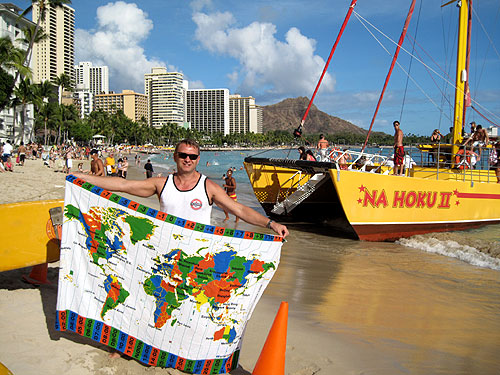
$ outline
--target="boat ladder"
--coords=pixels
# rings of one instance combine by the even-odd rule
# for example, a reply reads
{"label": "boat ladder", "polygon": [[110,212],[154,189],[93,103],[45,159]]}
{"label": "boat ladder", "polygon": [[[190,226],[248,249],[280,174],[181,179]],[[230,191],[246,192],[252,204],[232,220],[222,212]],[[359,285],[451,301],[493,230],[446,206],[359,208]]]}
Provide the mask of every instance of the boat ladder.
{"label": "boat ladder", "polygon": [[328,180],[329,176],[325,173],[317,173],[310,178],[305,184],[299,185],[295,192],[282,201],[275,204],[275,205],[271,211],[274,214],[280,215],[286,213],[290,212],[307,198],[319,187]]}

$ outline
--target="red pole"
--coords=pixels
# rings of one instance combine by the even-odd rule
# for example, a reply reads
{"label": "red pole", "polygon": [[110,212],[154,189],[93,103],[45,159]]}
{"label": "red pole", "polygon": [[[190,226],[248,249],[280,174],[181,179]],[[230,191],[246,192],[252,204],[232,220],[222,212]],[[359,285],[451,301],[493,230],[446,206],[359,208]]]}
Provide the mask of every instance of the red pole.
{"label": "red pole", "polygon": [[413,13],[416,0],[413,0],[408,13],[396,50],[392,60],[392,62],[388,73],[380,96],[378,101],[377,106],[370,125],[365,142],[362,148],[361,152],[363,152],[366,147],[373,125],[384,95],[386,89],[395,64],[405,37],[407,29]]}
{"label": "red pole", "polygon": [[348,21],[356,4],[357,0],[352,0],[345,18],[336,40],[332,48],[329,56],[317,85],[308,106],[302,118],[300,125],[301,126],[303,125],[306,119],[320,85],[324,76],[325,75],[336,48],[344,31]]}

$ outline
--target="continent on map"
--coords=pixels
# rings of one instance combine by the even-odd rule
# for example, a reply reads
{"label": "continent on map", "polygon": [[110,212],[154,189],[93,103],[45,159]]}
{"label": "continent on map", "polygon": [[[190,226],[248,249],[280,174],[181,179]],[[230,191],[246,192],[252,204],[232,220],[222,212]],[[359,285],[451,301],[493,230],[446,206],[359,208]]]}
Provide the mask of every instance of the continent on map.
{"label": "continent on map", "polygon": [[236,336],[236,332],[230,323],[236,323],[231,317],[230,310],[222,308],[232,297],[245,292],[251,275],[259,280],[268,271],[276,268],[273,262],[266,263],[256,259],[247,259],[238,255],[235,250],[221,251],[212,254],[188,256],[182,249],[175,249],[168,253],[154,259],[156,267],[152,269],[153,275],[147,278],[144,283],[144,289],[147,294],[155,298],[156,308],[154,314],[155,327],[160,328],[172,317],[172,313],[181,306],[183,301],[191,297],[196,301],[198,312],[204,304],[208,304],[209,318],[216,324],[225,326],[214,335],[214,340],[224,339],[228,342],[232,342]]}
{"label": "continent on map", "polygon": [[87,236],[86,245],[92,259],[93,263],[99,265],[100,259],[109,260],[116,253],[126,253],[126,249],[123,242],[124,231],[120,224],[127,223],[130,228],[130,240],[133,245],[142,240],[148,240],[154,234],[154,230],[157,226],[150,220],[146,218],[136,217],[129,214],[123,210],[113,208],[91,207],[87,213],[81,212],[78,208],[72,205],[67,205],[65,208],[65,216],[70,220],[79,220]]}
{"label": "continent on map", "polygon": [[226,326],[219,330],[214,333],[214,341],[220,340],[223,339],[227,341],[228,343],[232,343],[236,337],[236,332],[234,328],[229,326]]}
{"label": "continent on map", "polygon": [[107,295],[101,310],[102,319],[108,311],[114,309],[119,305],[123,303],[130,294],[112,273],[114,269],[109,261],[114,255],[126,255],[127,249],[125,245],[124,236],[128,232],[124,230],[124,224],[128,224],[130,236],[129,239],[132,244],[150,239],[153,234],[156,227],[150,219],[129,215],[126,211],[110,207],[106,208],[102,207],[91,207],[87,213],[82,212],[76,207],[70,204],[65,206],[65,217],[69,220],[78,220],[82,226],[86,237],[85,244],[92,263],[98,266],[105,275],[104,285]]}
{"label": "continent on map", "polygon": [[106,299],[101,311],[101,317],[104,318],[105,314],[110,310],[116,308],[120,304],[124,303],[124,302],[130,293],[123,288],[122,285],[115,276],[111,275],[106,278],[104,282],[104,286],[107,293]]}

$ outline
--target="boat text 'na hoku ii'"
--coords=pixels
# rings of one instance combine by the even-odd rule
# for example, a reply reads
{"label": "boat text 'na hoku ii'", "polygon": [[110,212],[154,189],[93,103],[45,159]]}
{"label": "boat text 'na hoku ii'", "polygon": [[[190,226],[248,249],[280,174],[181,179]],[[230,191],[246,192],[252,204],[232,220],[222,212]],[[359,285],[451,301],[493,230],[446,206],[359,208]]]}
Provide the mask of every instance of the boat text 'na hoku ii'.
{"label": "boat text 'na hoku ii'", "polygon": [[[404,175],[395,175],[392,155],[382,156],[383,152],[369,153],[365,143],[361,149],[343,151],[336,147],[328,149],[329,155],[320,161],[297,160],[264,157],[260,155],[247,157],[244,164],[256,197],[268,215],[274,219],[289,223],[312,223],[352,237],[370,241],[393,241],[399,238],[425,233],[468,229],[488,224],[500,223],[500,186],[495,173],[494,142],[479,148],[465,145],[464,127],[467,109],[471,106],[468,78],[471,24],[473,12],[471,0],[449,1],[442,6],[454,5],[458,16],[458,33],[456,73],[454,87],[455,98],[452,106],[453,117],[445,128],[451,127],[449,140],[413,147],[405,146]],[[344,29],[356,5],[356,0],[352,0],[348,12],[302,121],[294,134],[299,137],[316,93]],[[400,37],[368,134],[369,135],[391,73],[403,42],[415,5],[413,0]]]}

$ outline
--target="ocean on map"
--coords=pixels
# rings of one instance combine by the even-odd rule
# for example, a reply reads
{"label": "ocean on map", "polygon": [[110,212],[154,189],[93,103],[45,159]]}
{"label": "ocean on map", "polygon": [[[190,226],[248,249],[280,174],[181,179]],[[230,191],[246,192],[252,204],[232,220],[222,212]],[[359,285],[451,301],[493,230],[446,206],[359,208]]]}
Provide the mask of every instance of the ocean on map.
{"label": "ocean on map", "polygon": [[[391,243],[366,242],[328,235],[324,232],[290,226],[290,234],[283,246],[280,264],[263,297],[289,301],[290,315],[304,322],[313,334],[328,340],[343,340],[366,360],[354,361],[355,373],[383,375],[402,374],[446,374],[450,375],[489,374],[500,374],[500,276],[500,224],[464,231],[421,235]],[[264,152],[259,150],[202,151],[198,170],[222,185],[224,175],[230,167],[237,182],[237,195],[239,201],[263,213],[250,185],[243,163],[245,156],[256,156],[298,159],[296,148],[288,150],[276,150]],[[175,167],[171,152],[140,157],[143,161],[150,157],[156,173],[172,173]],[[223,213],[216,208],[212,217],[213,224],[255,231],[263,230],[240,221],[235,224],[232,217],[228,222],[223,222]]]}

